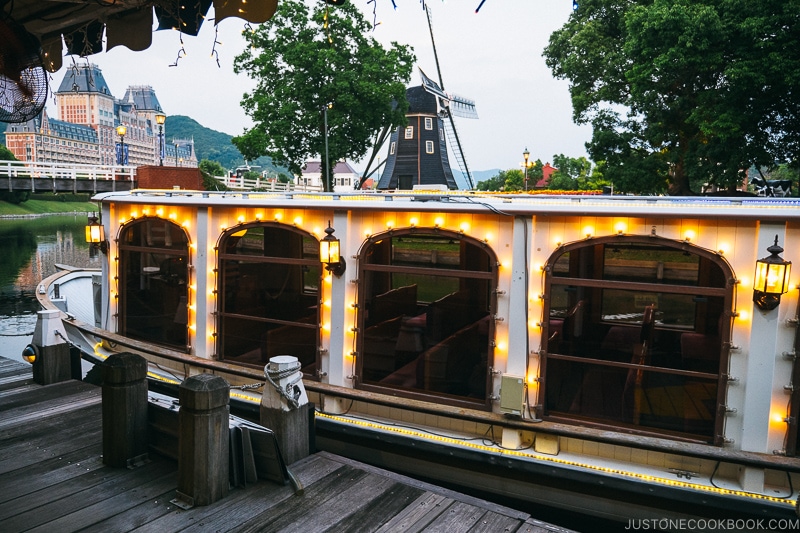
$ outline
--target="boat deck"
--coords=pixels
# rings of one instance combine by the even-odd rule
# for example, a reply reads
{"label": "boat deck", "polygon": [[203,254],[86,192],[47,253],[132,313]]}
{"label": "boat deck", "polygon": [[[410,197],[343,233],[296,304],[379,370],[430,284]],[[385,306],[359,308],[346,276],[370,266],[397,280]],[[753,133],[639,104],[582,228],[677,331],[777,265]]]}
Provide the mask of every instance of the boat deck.
{"label": "boat deck", "polygon": [[30,365],[0,358],[0,520],[3,532],[30,531],[181,531],[185,530],[224,531],[469,531],[548,532],[568,530],[533,519],[527,514],[320,451],[289,466],[304,488],[296,494],[291,486],[260,480],[243,488],[232,489],[227,496],[214,504],[185,510],[171,503],[177,487],[178,463],[151,452],[149,462],[134,469],[110,468],[102,462],[101,388],[75,380],[47,386],[34,384]]}

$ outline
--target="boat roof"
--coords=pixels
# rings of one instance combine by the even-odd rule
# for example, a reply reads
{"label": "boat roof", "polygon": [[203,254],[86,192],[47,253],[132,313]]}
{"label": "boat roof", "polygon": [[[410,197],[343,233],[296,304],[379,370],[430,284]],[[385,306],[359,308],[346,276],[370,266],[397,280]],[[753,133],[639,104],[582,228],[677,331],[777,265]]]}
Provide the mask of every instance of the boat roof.
{"label": "boat roof", "polygon": [[470,191],[424,191],[329,193],[307,192],[254,192],[136,189],[131,191],[100,193],[92,199],[99,202],[148,205],[155,204],[205,207],[210,206],[353,210],[493,213],[502,215],[567,216],[623,216],[701,218],[731,217],[764,220],[800,220],[800,198],[722,197],[702,197],[600,195],[492,194]]}

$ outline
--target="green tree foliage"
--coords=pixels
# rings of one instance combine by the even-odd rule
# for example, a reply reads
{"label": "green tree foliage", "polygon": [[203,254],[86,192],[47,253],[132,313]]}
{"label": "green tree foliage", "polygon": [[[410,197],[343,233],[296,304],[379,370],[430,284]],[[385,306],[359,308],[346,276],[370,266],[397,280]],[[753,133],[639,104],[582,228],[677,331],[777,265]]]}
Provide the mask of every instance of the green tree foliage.
{"label": "green tree foliage", "polygon": [[0,143],[0,160],[13,161],[17,161],[17,159],[9,149],[4,145]]}
{"label": "green tree foliage", "polygon": [[[15,204],[19,204],[28,200],[29,196],[29,191],[0,191],[0,201],[3,201]],[[0,160],[17,161],[17,159],[9,149],[4,145],[0,144]]]}
{"label": "green tree foliage", "polygon": [[519,169],[512,169],[508,170],[501,170],[497,175],[482,181],[477,184],[477,190],[482,191],[499,191],[512,192],[524,190],[524,178],[523,171]]}
{"label": "green tree foliage", "polygon": [[800,89],[800,0],[583,0],[564,26],[552,34],[543,55],[556,78],[569,79],[574,121],[593,125],[593,136],[587,147],[593,160],[605,162],[605,177],[613,181],[618,190],[646,193],[692,194],[692,188],[703,182],[731,189],[741,182],[743,170],[753,165],[770,167],[783,160],[797,163],[800,150]]}
{"label": "green tree foliage", "polygon": [[203,186],[205,190],[227,190],[226,186],[216,178],[221,176],[225,176],[227,172],[219,162],[206,159],[202,159],[198,164],[198,167],[201,172]]}
{"label": "green tree foliage", "polygon": [[553,156],[553,165],[556,169],[551,175],[548,185],[548,189],[561,190],[575,190],[579,189],[581,184],[585,184],[591,169],[591,164],[586,158],[582,157],[577,159],[568,157],[563,154],[559,154]]}
{"label": "green tree foliage", "polygon": [[223,166],[217,161],[212,161],[207,159],[203,159],[197,164],[200,170],[212,176],[224,176],[228,173]]}
{"label": "green tree foliage", "polygon": [[273,18],[245,36],[249,46],[234,62],[235,73],[246,73],[258,83],[254,92],[243,96],[242,106],[255,123],[254,127],[234,139],[234,143],[248,159],[266,154],[298,176],[308,156],[325,155],[325,114],[327,119],[328,154],[331,162],[346,158],[359,159],[371,148],[371,138],[381,127],[405,124],[406,101],[405,92],[415,58],[409,47],[395,43],[387,50],[369,35],[372,27],[352,1],[336,8],[317,1],[311,8],[306,3],[295,0],[281,0]]}

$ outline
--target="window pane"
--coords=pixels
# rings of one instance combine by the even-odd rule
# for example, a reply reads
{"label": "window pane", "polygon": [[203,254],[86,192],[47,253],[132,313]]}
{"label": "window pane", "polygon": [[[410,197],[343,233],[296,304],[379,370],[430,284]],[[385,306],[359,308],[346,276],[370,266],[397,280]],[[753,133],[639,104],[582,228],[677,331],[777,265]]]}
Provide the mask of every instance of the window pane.
{"label": "window pane", "polygon": [[318,348],[320,265],[318,255],[318,241],[310,236],[282,227],[265,225],[247,227],[238,231],[234,229],[222,242],[223,257],[220,263],[221,300],[219,354],[223,359],[244,364],[262,365],[275,355],[292,355],[300,360],[306,373],[314,373]]}
{"label": "window pane", "polygon": [[362,383],[424,393],[435,393],[483,403],[486,397],[487,370],[489,363],[490,308],[493,280],[453,275],[439,275],[415,270],[437,268],[452,270],[487,272],[491,270],[487,252],[472,243],[419,232],[392,237],[373,243],[364,253],[366,265],[393,265],[397,270],[389,272],[365,269],[362,273],[365,291],[359,298],[364,333],[360,338]]}
{"label": "window pane", "polygon": [[[120,266],[122,287],[120,296],[121,318],[120,329],[122,333],[132,338],[184,348],[187,344],[188,296],[187,284],[188,274],[187,262],[188,252],[186,235],[181,228],[170,222],[155,220],[144,220],[132,224],[124,229],[120,241]],[[143,247],[150,251],[140,251]]]}
{"label": "window pane", "polygon": [[226,361],[247,364],[262,366],[268,362],[270,358],[282,355],[290,355],[298,358],[305,373],[311,373],[315,367],[318,342],[318,329],[314,327],[304,327],[297,325],[282,325],[244,318],[234,317],[228,317],[221,332],[225,353],[221,354]]}
{"label": "window pane", "polygon": [[644,371],[552,359],[548,363],[547,369],[546,408],[551,415],[569,415],[602,421],[619,423],[647,429],[658,429],[698,437],[708,441],[713,441],[715,411],[717,400],[717,382],[714,380],[648,371]]}
{"label": "window pane", "polygon": [[[723,339],[729,330],[730,285],[725,280],[732,275],[717,258],[683,250],[683,242],[671,247],[662,239],[642,238],[641,242],[621,241],[587,243],[555,256],[548,264],[547,323],[545,343],[544,403],[546,416],[571,417],[684,435],[710,442],[714,442],[718,408],[717,383],[725,353]],[[727,289],[727,294],[697,295],[695,286]],[[621,288],[626,283],[647,284],[643,289]],[[582,280],[573,286],[564,283],[566,277]]]}
{"label": "window pane", "polygon": [[673,249],[666,249],[662,247],[623,243],[623,244],[605,245],[603,279],[612,280],[691,285],[697,285],[700,260],[699,256]]}

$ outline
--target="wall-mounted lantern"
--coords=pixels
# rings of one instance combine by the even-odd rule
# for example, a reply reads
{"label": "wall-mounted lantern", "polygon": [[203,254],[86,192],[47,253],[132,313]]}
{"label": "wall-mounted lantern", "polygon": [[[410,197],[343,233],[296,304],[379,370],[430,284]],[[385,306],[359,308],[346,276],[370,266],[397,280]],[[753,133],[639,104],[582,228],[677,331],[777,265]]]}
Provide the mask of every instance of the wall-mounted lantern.
{"label": "wall-mounted lantern", "polygon": [[331,226],[329,221],[328,226],[325,230],[326,236],[320,241],[319,245],[320,262],[325,265],[326,270],[339,277],[345,272],[346,266],[344,259],[340,256],[340,243],[339,239],[333,236],[334,230]]}
{"label": "wall-mounted lantern", "polygon": [[759,309],[767,311],[775,309],[779,305],[781,296],[788,291],[790,275],[791,262],[785,260],[779,255],[785,250],[778,245],[778,236],[776,235],[774,244],[767,249],[771,256],[757,260],[753,287],[754,291],[753,300]]}
{"label": "wall-mounted lantern", "polygon": [[93,215],[88,218],[88,223],[85,228],[86,234],[86,242],[89,243],[92,250],[100,249],[102,253],[106,254],[108,250],[108,243],[105,238],[104,229],[103,225],[99,223],[97,216]]}

